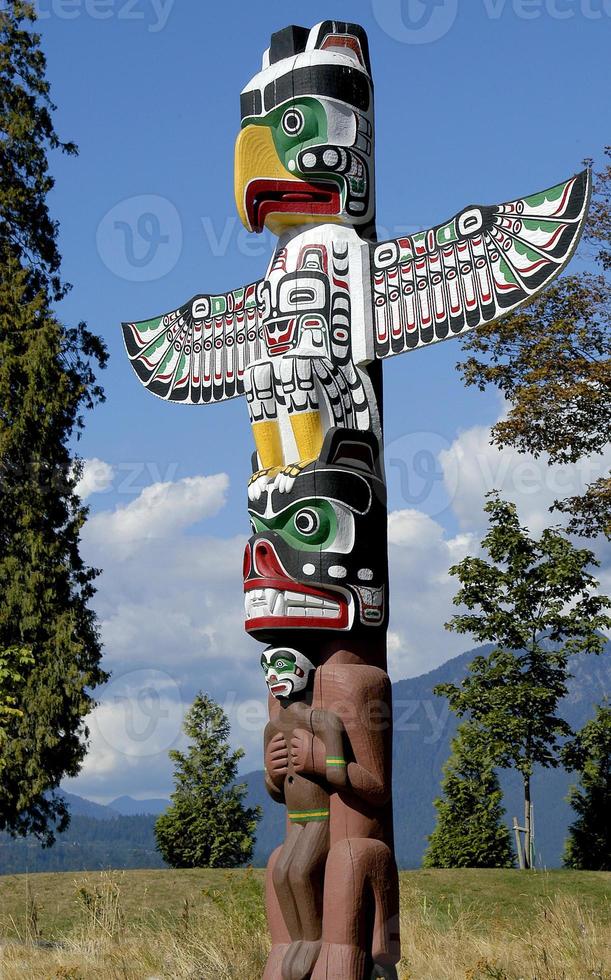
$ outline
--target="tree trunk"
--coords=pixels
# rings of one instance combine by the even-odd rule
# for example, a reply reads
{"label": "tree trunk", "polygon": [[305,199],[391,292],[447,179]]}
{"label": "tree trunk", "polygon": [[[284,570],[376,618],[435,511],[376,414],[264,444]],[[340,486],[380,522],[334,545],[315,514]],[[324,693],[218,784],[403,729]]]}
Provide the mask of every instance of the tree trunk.
{"label": "tree trunk", "polygon": [[530,776],[524,776],[524,826],[525,830],[524,839],[524,865],[525,869],[532,869],[532,840],[531,809]]}

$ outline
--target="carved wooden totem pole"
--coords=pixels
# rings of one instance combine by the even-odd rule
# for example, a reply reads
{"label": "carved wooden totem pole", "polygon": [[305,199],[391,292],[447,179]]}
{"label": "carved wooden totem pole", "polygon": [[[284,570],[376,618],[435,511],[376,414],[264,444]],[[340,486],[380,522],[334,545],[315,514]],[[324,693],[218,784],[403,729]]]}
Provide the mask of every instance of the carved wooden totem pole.
{"label": "carved wooden totem pole", "polygon": [[267,907],[272,946],[264,980],[364,980],[395,977],[399,953],[398,877],[393,853],[391,688],[386,669],[386,634],[388,618],[387,516],[382,448],[382,359],[463,333],[527,301],[563,269],[578,241],[588,205],[590,178],[586,171],[549,190],[496,207],[468,207],[447,223],[408,237],[377,243],[375,233],[373,90],[367,36],[357,25],[329,20],[310,29],[291,26],[274,35],[260,71],[241,93],[242,126],[235,151],[235,195],[240,218],[252,233],[269,228],[280,240],[263,279],[223,295],[201,294],[164,316],[123,325],[127,353],[141,382],[155,395],[171,401],[202,405],[246,395],[256,450],[248,496],[252,533],[244,558],[246,631],[267,647],[257,654],[269,689],[269,721],[265,733],[265,776],[268,792],[287,812],[286,838],[268,866]]}

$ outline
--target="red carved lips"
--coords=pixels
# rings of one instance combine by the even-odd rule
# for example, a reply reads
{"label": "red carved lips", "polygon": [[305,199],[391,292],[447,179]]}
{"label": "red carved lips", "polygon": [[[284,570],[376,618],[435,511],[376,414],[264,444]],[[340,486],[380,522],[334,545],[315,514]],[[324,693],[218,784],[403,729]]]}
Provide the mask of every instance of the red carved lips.
{"label": "red carved lips", "polygon": [[265,324],[267,350],[271,357],[280,355],[288,351],[295,345],[297,321],[297,317],[293,317],[282,321],[270,321]]}
{"label": "red carved lips", "polygon": [[245,207],[250,224],[254,231],[259,232],[263,230],[266,218],[271,213],[285,213],[311,215],[335,215],[340,213],[341,203],[339,190],[335,185],[323,182],[314,183],[298,180],[281,180],[266,178],[258,178],[249,182],[246,191]]}
{"label": "red carved lips", "polygon": [[343,591],[322,589],[305,585],[292,579],[283,567],[271,542],[264,540],[257,540],[252,548],[249,543],[246,548],[244,564],[244,578],[246,630],[251,631],[273,628],[297,628],[345,630],[350,626],[350,605],[348,597]]}

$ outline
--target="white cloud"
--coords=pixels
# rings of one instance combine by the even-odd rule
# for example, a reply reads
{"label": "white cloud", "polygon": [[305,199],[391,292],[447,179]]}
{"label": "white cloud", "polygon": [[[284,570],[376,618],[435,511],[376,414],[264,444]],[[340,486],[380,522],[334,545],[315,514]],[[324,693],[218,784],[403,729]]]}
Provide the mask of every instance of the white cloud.
{"label": "white cloud", "polygon": [[83,460],[83,465],[81,477],[77,484],[75,489],[77,494],[84,500],[93,494],[97,493],[101,493],[107,490],[111,487],[114,477],[114,469],[110,464],[97,458]]}
{"label": "white cloud", "polygon": [[430,517],[414,509],[395,511],[389,515],[389,552],[390,592],[389,671],[393,680],[426,672],[467,649],[463,638],[444,630],[444,622],[449,619],[452,609],[451,601],[457,586],[448,573],[449,567],[468,553],[471,541],[468,534],[449,539],[440,525]]}
{"label": "white cloud", "polygon": [[513,448],[500,449],[490,443],[490,427],[477,426],[460,433],[450,448],[440,452],[439,459],[453,510],[463,529],[480,532],[486,525],[486,516],[483,511],[486,493],[494,488],[517,504],[522,522],[534,533],[539,533],[551,523],[562,523],[562,515],[557,512],[550,514],[549,508],[556,500],[582,493],[589,483],[608,472],[611,466],[611,447],[603,454],[590,457],[569,465],[550,464],[546,453],[537,458],[527,453],[519,453]]}
{"label": "white cloud", "polygon": [[[160,483],[145,488],[133,502],[98,512],[88,520],[83,536],[83,556],[86,562],[102,569],[95,601],[104,647],[104,664],[112,673],[111,683],[95,693],[101,703],[90,718],[91,744],[83,772],[66,787],[71,791],[99,799],[109,799],[123,792],[138,796],[167,794],[171,787],[171,766],[167,752],[182,741],[181,719],[200,688],[225,705],[232,725],[232,743],[248,750],[242,769],[256,768],[260,763],[265,694],[259,663],[259,645],[245,634],[243,625],[242,560],[245,536],[222,538],[213,534],[214,524],[195,526],[218,515],[226,500],[229,478],[223,474]],[[251,705],[259,700],[259,718]]]}
{"label": "white cloud", "polygon": [[156,483],[143,489],[137,498],[127,505],[117,506],[115,510],[99,512],[89,520],[83,535],[84,541],[91,546],[101,548],[103,553],[125,554],[142,543],[156,539],[168,540],[179,532],[207,517],[214,516],[221,510],[225,503],[229,480],[226,474],[191,477],[175,482]]}

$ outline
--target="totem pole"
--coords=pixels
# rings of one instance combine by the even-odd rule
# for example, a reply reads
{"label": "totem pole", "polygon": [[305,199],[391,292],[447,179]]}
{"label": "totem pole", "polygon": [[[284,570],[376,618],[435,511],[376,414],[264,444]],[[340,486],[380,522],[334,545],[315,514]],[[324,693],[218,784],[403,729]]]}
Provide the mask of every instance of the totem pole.
{"label": "totem pole", "polygon": [[265,733],[265,782],[270,795],[287,810],[286,841],[270,858],[267,879],[267,911],[272,944],[264,980],[364,980],[395,977],[400,953],[398,879],[394,856],[391,781],[392,733],[391,690],[386,668],[386,634],[388,619],[387,515],[382,447],[382,359],[464,333],[526,302],[564,269],[578,241],[588,207],[591,179],[586,171],[544,192],[495,207],[471,206],[444,224],[414,235],[377,244],[375,233],[373,89],[367,35],[358,25],[328,20],[310,29],[292,26],[273,35],[262,69],[241,93],[242,124],[235,155],[235,196],[240,217],[249,231],[271,230],[280,239],[264,279],[222,295],[200,294],[165,316],[122,325],[128,354],[140,381],[155,395],[170,401],[201,405],[246,395],[256,450],[248,493],[252,533],[244,557],[246,631],[267,647],[257,654],[269,691],[269,721]]}

